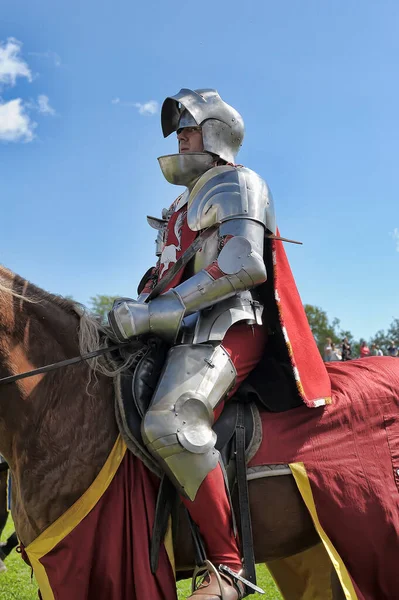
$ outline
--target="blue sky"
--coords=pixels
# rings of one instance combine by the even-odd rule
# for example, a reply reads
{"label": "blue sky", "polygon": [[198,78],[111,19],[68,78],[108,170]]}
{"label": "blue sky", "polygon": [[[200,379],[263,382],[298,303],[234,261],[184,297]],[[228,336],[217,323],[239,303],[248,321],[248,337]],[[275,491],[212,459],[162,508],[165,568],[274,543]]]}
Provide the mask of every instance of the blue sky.
{"label": "blue sky", "polygon": [[0,26],[0,200],[1,215],[0,262],[53,293],[68,294],[85,303],[95,294],[133,296],[142,273],[154,262],[154,233],[146,223],[146,214],[157,215],[182,191],[164,181],[156,157],[176,151],[176,139],[162,139],[158,109],[164,98],[182,88],[214,87],[243,114],[247,134],[238,160],[267,179],[274,196],[279,227],[283,236],[301,240],[305,245],[286,247],[303,301],[319,306],[357,336],[367,338],[399,316],[399,211],[398,207],[399,5],[397,1],[343,0],[258,0],[219,2],[212,1],[173,3],[159,0],[143,2],[89,0],[64,2],[15,0],[3,5]]}

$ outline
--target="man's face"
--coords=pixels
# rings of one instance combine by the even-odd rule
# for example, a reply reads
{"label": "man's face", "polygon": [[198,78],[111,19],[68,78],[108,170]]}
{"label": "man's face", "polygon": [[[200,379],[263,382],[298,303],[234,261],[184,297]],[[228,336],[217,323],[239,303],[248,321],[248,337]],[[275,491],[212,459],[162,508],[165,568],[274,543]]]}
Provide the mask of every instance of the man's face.
{"label": "man's face", "polygon": [[186,127],[177,130],[177,136],[179,147],[179,153],[192,152],[204,152],[203,143],[202,132],[201,127]]}

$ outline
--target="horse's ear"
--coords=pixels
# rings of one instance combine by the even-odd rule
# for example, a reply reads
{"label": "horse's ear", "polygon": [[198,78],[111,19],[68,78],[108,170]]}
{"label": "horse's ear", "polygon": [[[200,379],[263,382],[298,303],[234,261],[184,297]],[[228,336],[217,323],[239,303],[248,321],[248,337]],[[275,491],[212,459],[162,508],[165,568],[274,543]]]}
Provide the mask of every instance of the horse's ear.
{"label": "horse's ear", "polygon": [[153,273],[154,267],[150,267],[144,275],[140,281],[137,288],[137,294],[140,295]]}

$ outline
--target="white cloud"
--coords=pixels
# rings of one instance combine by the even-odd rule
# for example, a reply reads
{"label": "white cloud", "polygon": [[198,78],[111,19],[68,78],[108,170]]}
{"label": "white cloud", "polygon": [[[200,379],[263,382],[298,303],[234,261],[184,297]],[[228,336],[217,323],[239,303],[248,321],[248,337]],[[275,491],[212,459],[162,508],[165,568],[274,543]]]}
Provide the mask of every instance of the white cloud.
{"label": "white cloud", "polygon": [[393,232],[390,233],[390,234],[393,238],[396,244],[396,251],[399,252],[399,229],[397,228],[395,228]]}
{"label": "white cloud", "polygon": [[15,85],[17,77],[24,77],[31,81],[32,81],[32,74],[26,62],[20,56],[22,45],[23,44],[14,38],[8,38],[6,43],[0,42],[0,83]]}
{"label": "white cloud", "polygon": [[157,113],[158,111],[158,104],[155,100],[151,100],[141,104],[143,103],[134,103],[134,105],[138,110],[141,115],[153,115]]}
{"label": "white cloud", "polygon": [[36,125],[25,112],[21,98],[17,98],[5,103],[0,102],[0,141],[20,141],[31,142],[34,136],[34,129]]}
{"label": "white cloud", "polygon": [[[29,115],[29,111],[34,110],[44,115],[54,115],[55,111],[50,104],[48,96],[44,94],[40,94],[37,98],[37,101],[24,101],[20,98],[15,98],[6,102],[0,98],[0,141],[7,142],[16,142],[20,141],[29,142],[34,139],[34,131],[37,125]],[[5,43],[0,40],[0,84],[11,86],[15,86],[18,77],[23,77],[32,83],[32,74],[28,64],[21,58],[22,43],[15,38],[9,37]],[[51,54],[56,64],[61,62],[59,57],[53,53]],[[50,53],[43,53],[49,57]]]}
{"label": "white cloud", "polygon": [[138,109],[139,114],[147,116],[153,115],[159,112],[159,106],[158,102],[154,100],[150,100],[144,103],[134,102],[129,102],[123,101],[118,97],[116,97],[110,101],[112,104],[117,105],[128,107],[133,107]]}
{"label": "white cloud", "polygon": [[37,104],[39,112],[46,115],[55,115],[55,111],[50,105],[48,96],[42,94],[38,96]]}

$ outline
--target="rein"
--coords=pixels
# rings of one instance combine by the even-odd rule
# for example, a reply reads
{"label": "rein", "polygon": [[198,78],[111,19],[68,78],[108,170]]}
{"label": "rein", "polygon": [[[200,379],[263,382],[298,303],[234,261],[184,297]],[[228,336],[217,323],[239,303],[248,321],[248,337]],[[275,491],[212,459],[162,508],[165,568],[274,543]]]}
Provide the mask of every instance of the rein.
{"label": "rein", "polygon": [[34,376],[35,375],[44,373],[74,364],[88,360],[95,357],[100,356],[131,344],[131,340],[126,342],[121,342],[105,348],[99,349],[89,353],[54,363],[29,371],[6,377],[0,379],[0,385],[8,384],[16,381],[22,379]]}

